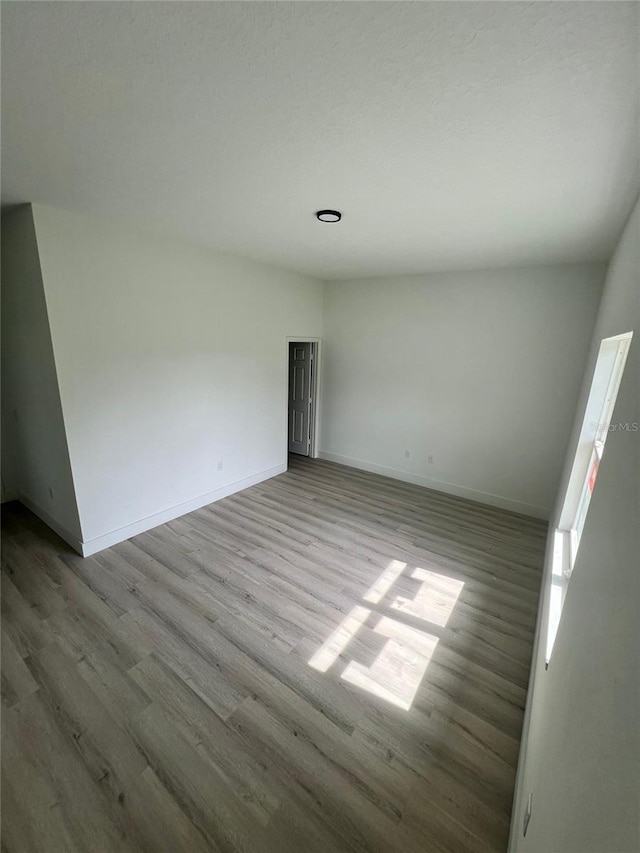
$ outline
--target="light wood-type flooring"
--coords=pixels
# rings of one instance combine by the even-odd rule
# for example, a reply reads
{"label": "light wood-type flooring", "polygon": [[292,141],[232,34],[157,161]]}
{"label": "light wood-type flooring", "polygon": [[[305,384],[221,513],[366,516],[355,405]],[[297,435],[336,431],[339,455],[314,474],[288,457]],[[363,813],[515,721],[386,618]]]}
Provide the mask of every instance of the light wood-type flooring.
{"label": "light wood-type flooring", "polygon": [[2,563],[2,849],[5,853],[134,851],[184,853],[504,853],[506,846],[547,526],[539,521],[323,461],[292,458],[288,472],[86,559],[80,558],[28,511],[14,504],[4,511]]}

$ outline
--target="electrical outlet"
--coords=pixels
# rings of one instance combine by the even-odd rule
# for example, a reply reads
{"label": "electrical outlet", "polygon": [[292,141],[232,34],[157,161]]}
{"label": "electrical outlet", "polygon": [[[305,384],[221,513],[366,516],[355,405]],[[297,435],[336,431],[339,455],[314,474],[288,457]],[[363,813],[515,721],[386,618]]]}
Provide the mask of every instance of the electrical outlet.
{"label": "electrical outlet", "polygon": [[219,471],[223,470],[223,462],[221,459],[217,464],[217,470]]}
{"label": "electrical outlet", "polygon": [[523,837],[526,836],[527,831],[532,814],[532,791],[529,795],[526,806],[523,818]]}
{"label": "electrical outlet", "polygon": [[405,450],[404,453],[405,458],[410,458],[410,452],[409,450]]}
{"label": "electrical outlet", "polygon": [[432,455],[429,455],[427,459],[428,463],[429,464],[433,464],[434,460]]}

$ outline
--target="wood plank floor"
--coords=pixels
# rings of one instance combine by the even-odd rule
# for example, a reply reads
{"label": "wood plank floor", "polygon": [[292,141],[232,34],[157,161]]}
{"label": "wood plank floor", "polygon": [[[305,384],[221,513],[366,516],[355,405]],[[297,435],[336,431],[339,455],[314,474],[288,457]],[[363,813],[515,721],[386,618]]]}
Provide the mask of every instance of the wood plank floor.
{"label": "wood plank floor", "polygon": [[14,504],[3,515],[2,592],[2,850],[7,852],[211,851],[257,853],[500,853],[506,849],[546,530],[542,522],[322,461],[291,458],[289,472],[83,560],[26,510]]}

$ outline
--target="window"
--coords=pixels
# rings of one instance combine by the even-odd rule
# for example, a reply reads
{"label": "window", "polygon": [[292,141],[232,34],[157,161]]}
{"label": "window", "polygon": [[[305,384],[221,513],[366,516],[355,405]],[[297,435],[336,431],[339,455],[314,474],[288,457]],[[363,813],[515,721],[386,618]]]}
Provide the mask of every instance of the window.
{"label": "window", "polygon": [[629,333],[605,339],[601,342],[577,449],[558,526],[554,534],[546,663],[550,660],[570,577],[573,570],[598,472],[609,433],[616,429],[638,429],[637,424],[611,424],[613,412],[633,333]]}

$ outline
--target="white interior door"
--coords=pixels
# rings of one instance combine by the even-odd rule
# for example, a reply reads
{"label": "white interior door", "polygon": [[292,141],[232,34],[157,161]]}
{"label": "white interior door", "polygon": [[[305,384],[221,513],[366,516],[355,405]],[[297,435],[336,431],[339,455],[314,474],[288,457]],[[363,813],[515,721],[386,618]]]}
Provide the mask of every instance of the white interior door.
{"label": "white interior door", "polygon": [[289,452],[310,456],[312,415],[313,359],[313,345],[309,342],[291,342],[289,347]]}

